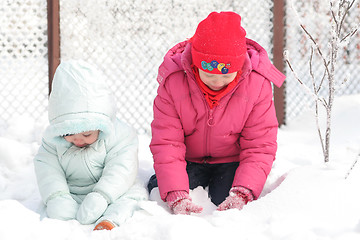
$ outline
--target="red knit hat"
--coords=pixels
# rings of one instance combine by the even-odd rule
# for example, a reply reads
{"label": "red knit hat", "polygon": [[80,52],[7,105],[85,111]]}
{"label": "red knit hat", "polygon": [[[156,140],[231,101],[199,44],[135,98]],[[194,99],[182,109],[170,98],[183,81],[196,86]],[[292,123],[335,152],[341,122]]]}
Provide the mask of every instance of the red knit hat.
{"label": "red knit hat", "polygon": [[225,74],[239,71],[242,68],[247,50],[246,45],[246,37],[245,39],[246,31],[241,26],[241,16],[233,12],[211,12],[207,18],[200,22],[193,37],[191,38],[192,46],[192,56],[193,64],[200,69],[206,72],[214,74]]}

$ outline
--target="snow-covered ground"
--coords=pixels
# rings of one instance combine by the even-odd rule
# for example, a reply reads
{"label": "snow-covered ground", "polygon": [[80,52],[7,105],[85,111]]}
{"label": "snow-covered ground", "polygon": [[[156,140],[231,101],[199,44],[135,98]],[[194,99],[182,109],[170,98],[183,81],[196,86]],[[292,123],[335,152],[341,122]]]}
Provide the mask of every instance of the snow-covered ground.
{"label": "snow-covered ground", "polygon": [[[330,163],[324,164],[312,111],[305,112],[299,117],[279,129],[277,159],[260,198],[244,207],[242,211],[234,210],[218,212],[208,198],[205,190],[198,188],[191,192],[194,201],[204,206],[204,212],[199,215],[183,216],[170,214],[154,190],[151,195],[152,200],[140,203],[143,210],[138,212],[125,224],[110,231],[92,231],[93,225],[81,225],[76,221],[61,221],[47,218],[44,214],[44,207],[40,199],[35,178],[32,159],[39,146],[42,132],[47,124],[46,115],[42,121],[35,121],[25,116],[12,120],[5,129],[0,129],[0,240],[16,239],[123,239],[189,240],[194,239],[251,239],[262,240],[273,239],[300,240],[315,239],[323,240],[332,239],[345,240],[360,239],[360,163],[353,165],[359,157],[360,149],[360,95],[353,95],[336,98],[333,120]],[[152,173],[152,158],[148,147],[150,139],[148,136],[140,136],[140,162],[139,177],[145,183]]]}

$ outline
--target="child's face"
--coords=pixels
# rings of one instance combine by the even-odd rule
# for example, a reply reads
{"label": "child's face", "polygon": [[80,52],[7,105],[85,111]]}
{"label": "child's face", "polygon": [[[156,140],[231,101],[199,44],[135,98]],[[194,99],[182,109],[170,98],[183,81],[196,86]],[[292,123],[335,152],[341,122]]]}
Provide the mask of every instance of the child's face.
{"label": "child's face", "polygon": [[225,87],[231,82],[234,80],[237,74],[237,72],[230,73],[226,74],[213,74],[205,72],[200,69],[199,70],[199,74],[200,78],[211,90],[218,91]]}
{"label": "child's face", "polygon": [[99,134],[99,130],[94,130],[96,131],[89,131],[71,135],[64,136],[64,139],[69,142],[73,144],[78,147],[84,147],[89,145],[95,142],[98,138]]}

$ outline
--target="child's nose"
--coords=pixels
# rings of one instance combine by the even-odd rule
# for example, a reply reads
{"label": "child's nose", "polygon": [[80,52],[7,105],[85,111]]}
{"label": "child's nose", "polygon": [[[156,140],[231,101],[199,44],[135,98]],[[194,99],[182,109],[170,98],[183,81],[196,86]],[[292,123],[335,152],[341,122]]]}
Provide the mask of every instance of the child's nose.
{"label": "child's nose", "polygon": [[81,143],[84,141],[80,138],[74,138],[74,143],[77,144]]}
{"label": "child's nose", "polygon": [[213,80],[216,82],[222,82],[222,79],[219,77],[217,77]]}

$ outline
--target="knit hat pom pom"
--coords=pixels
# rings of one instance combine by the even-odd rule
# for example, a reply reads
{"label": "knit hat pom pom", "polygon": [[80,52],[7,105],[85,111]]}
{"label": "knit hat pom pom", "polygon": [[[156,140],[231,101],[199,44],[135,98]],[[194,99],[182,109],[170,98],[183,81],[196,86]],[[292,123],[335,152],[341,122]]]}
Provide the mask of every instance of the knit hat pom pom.
{"label": "knit hat pom pom", "polygon": [[211,12],[207,18],[200,22],[193,37],[191,38],[192,46],[192,56],[193,64],[200,69],[206,72],[214,74],[225,74],[240,71],[244,62],[247,49],[246,46],[246,31],[241,26],[241,16],[233,12]]}

